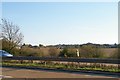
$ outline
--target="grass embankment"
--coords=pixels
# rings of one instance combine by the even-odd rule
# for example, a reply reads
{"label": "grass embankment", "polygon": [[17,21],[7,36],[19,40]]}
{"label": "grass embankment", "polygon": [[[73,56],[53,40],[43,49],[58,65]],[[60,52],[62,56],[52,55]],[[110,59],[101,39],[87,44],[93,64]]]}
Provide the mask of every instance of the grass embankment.
{"label": "grass embankment", "polygon": [[41,68],[56,69],[70,70],[81,71],[83,70],[88,71],[99,71],[112,72],[116,72],[116,73],[120,72],[120,69],[116,66],[110,65],[92,64],[88,65],[84,64],[77,65],[79,64],[75,64],[71,63],[73,64],[68,63],[66,64],[62,63],[58,63],[48,62],[50,61],[46,62],[37,63],[25,62],[20,63],[22,62],[12,61],[3,61],[2,64],[4,66],[9,66],[24,67],[32,67]]}

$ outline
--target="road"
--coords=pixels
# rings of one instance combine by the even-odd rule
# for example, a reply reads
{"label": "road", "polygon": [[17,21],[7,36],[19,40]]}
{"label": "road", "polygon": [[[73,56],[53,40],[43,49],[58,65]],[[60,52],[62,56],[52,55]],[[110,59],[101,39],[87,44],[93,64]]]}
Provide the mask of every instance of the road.
{"label": "road", "polygon": [[28,69],[14,68],[2,68],[2,75],[0,75],[4,78],[113,78],[108,76],[104,76],[96,75],[79,73],[80,74],[76,73],[62,72],[49,71],[45,70],[40,70]]}

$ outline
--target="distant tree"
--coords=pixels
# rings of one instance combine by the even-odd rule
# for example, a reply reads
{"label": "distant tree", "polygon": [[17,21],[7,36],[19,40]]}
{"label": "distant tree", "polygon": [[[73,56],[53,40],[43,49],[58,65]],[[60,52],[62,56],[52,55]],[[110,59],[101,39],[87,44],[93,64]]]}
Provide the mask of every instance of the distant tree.
{"label": "distant tree", "polygon": [[39,47],[43,47],[45,45],[39,44]]}
{"label": "distant tree", "polygon": [[30,44],[28,44],[28,47],[31,47],[29,48],[34,47]]}
{"label": "distant tree", "polygon": [[[7,49],[9,52],[13,50],[15,48],[22,43],[23,37],[22,33],[20,32],[20,28],[16,25],[15,25],[11,22],[7,21],[6,19],[2,19],[2,24],[1,22],[0,26],[2,30],[1,34],[0,32],[0,36],[4,41],[8,42],[6,43],[7,45]],[[4,43],[3,44],[4,46]]]}
{"label": "distant tree", "polygon": [[25,43],[21,46],[25,46],[26,44]]}

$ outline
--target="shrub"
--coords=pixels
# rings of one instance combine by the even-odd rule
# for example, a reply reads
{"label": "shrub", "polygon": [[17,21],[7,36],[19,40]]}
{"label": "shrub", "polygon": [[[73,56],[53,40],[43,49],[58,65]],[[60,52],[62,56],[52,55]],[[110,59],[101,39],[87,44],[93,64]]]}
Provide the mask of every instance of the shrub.
{"label": "shrub", "polygon": [[64,48],[60,53],[59,56],[62,57],[77,57],[77,55],[75,51],[76,50]]}
{"label": "shrub", "polygon": [[89,45],[85,45],[81,47],[80,50],[80,57],[83,58],[103,58],[104,57],[103,53],[101,49],[96,47],[97,46]]}

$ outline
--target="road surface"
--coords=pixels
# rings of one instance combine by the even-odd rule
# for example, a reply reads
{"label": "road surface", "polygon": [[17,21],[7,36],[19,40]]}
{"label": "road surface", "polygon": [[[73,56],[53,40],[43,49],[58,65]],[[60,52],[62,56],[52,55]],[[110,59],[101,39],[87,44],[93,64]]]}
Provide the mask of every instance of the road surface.
{"label": "road surface", "polygon": [[6,78],[113,78],[115,77],[104,76],[96,75],[79,73],[80,74],[76,73],[62,72],[50,71],[44,70],[40,70],[28,69],[14,68],[8,68],[4,67],[3,69],[2,67],[2,73],[1,77]]}

